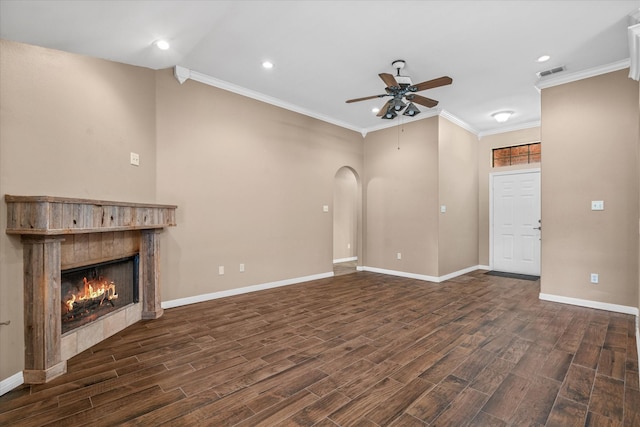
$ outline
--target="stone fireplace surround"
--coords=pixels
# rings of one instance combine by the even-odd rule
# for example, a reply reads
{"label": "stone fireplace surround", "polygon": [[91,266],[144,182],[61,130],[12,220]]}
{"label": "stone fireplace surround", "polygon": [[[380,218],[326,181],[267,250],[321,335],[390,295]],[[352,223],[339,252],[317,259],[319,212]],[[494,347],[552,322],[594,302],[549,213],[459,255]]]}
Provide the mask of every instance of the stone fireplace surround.
{"label": "stone fireplace surround", "polygon": [[[160,302],[159,240],[157,235],[163,228],[176,225],[175,216],[176,206],[66,198],[47,196],[20,196],[4,195],[7,206],[7,234],[20,235],[23,244],[24,282],[25,368],[23,374],[25,384],[44,383],[65,373],[68,359],[140,320],[159,318],[163,312]],[[140,253],[139,268],[140,302],[132,304],[63,335],[61,333],[61,270],[107,261]]]}

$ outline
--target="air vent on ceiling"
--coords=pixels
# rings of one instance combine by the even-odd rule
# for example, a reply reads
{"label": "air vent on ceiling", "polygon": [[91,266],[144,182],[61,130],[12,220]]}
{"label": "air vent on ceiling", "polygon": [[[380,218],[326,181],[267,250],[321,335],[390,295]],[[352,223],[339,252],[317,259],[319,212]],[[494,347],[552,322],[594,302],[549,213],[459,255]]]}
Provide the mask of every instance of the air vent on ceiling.
{"label": "air vent on ceiling", "polygon": [[567,70],[564,66],[560,66],[547,70],[541,71],[536,73],[539,79],[540,78],[545,77],[554,74]]}

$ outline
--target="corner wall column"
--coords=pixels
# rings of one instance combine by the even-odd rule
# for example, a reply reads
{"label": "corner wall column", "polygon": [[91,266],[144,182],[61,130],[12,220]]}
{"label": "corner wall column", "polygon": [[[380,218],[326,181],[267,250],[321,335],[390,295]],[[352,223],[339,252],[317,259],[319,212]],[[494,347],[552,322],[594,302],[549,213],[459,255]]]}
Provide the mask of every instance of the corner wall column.
{"label": "corner wall column", "polygon": [[151,229],[149,230],[141,230],[140,249],[140,275],[143,299],[142,315],[142,319],[155,319],[160,317],[164,313],[161,307],[160,284],[160,252],[159,237],[160,229]]}
{"label": "corner wall column", "polygon": [[62,237],[44,236],[23,236],[22,241],[24,249],[23,255],[24,267],[24,293],[25,353],[25,369],[23,374],[25,383],[44,383],[66,372],[66,361],[62,361],[61,354],[61,297],[60,293],[61,281],[61,260],[60,253]]}

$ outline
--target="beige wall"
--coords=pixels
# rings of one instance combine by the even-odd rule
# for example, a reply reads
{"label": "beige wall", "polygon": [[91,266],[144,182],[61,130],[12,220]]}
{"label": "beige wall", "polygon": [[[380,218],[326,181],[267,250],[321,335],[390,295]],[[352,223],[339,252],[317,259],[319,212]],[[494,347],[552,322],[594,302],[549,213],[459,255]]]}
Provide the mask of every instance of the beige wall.
{"label": "beige wall", "polygon": [[[173,76],[170,69],[157,73],[157,197],[178,205],[177,226],[162,234],[163,301],[319,274],[333,272],[333,194],[335,174],[342,166],[349,166],[361,175],[363,137],[358,133],[190,80],[181,85]],[[218,266],[225,266],[225,275],[218,275]],[[241,263],[245,264],[245,272],[238,271]],[[328,214],[323,211],[323,204],[330,207]]]}
{"label": "beige wall", "polygon": [[[178,226],[162,233],[162,301],[332,271],[332,221],[334,176],[342,166],[349,166],[358,172],[362,170],[362,135],[192,81],[180,85],[169,70],[155,71],[4,41],[0,42],[0,194],[49,195],[111,200],[178,204]],[[0,381],[23,369],[22,247],[19,239],[0,232],[0,321],[11,320],[10,326],[0,326]],[[140,167],[129,165],[129,152],[140,153]],[[225,276],[217,276],[218,265],[226,266]],[[0,203],[1,218],[6,218],[6,204]],[[239,263],[246,263],[246,273],[239,273]],[[330,207],[329,214],[321,211],[324,204]]]}
{"label": "beige wall", "polygon": [[[155,202],[155,92],[154,71],[0,40],[0,194],[64,196],[123,201]],[[0,321],[11,321],[10,326],[0,326],[0,380],[17,373],[24,367],[22,248],[19,237],[5,235],[7,206],[2,199],[0,206]],[[138,168],[129,165],[131,151],[140,153],[141,164]]]}
{"label": "beige wall", "polygon": [[[542,220],[543,228],[541,293],[629,306],[634,306],[638,298],[638,220],[639,216],[638,143],[639,138],[638,113],[638,82],[628,79],[628,69],[542,90]],[[590,211],[591,200],[604,200],[605,211]],[[596,285],[590,283],[590,273],[599,273],[600,283]]]}
{"label": "beige wall", "polygon": [[[112,200],[178,204],[178,226],[161,233],[162,301],[331,272],[333,255],[333,207],[337,171],[348,165],[361,177],[357,253],[362,265],[436,277],[489,261],[488,190],[491,148],[543,140],[542,196],[544,235],[542,253],[542,292],[626,305],[640,300],[638,219],[640,207],[639,145],[640,89],[623,71],[543,90],[543,132],[538,128],[485,137],[480,140],[442,118],[434,117],[371,133],[363,140],[360,134],[192,81],[180,85],[169,70],[154,71],[0,40],[0,194],[67,196]],[[11,325],[0,327],[0,382],[23,369],[22,248],[19,238],[0,233],[0,321],[11,320]],[[605,212],[590,212],[590,200],[605,200]],[[140,153],[141,166],[129,166],[129,152]],[[588,284],[590,272],[600,273],[601,285]],[[6,218],[6,204],[1,203],[0,220]],[[441,204],[448,206],[445,215],[438,212]],[[239,273],[239,263],[245,264],[246,272]],[[226,274],[217,275],[222,264]]]}
{"label": "beige wall", "polygon": [[[434,277],[439,277],[478,265],[478,185],[477,138],[471,133],[441,117],[433,117],[367,134],[365,141],[365,170],[364,191],[366,244],[364,265],[368,267]],[[446,205],[446,213],[440,213],[440,205]],[[399,251],[403,259],[396,259]]]}
{"label": "beige wall", "polygon": [[358,246],[357,237],[358,215],[358,201],[361,196],[357,178],[352,169],[347,167],[343,167],[335,175],[333,199],[333,260],[357,257],[357,253],[356,249]]}
{"label": "beige wall", "polygon": [[[365,227],[364,232],[366,238],[363,265],[370,267],[433,276],[438,276],[438,116],[366,134],[364,150],[365,175],[363,187]],[[403,255],[401,260],[396,260],[398,251]]]}
{"label": "beige wall", "polygon": [[439,164],[439,206],[446,206],[446,213],[439,212],[438,276],[444,276],[478,264],[478,140],[476,136],[445,119],[440,117],[439,122],[438,154]]}
{"label": "beige wall", "polygon": [[[479,265],[490,266],[490,193],[489,189],[491,173],[525,169],[540,168],[541,164],[539,163],[492,168],[492,150],[496,148],[540,142],[540,127],[535,127],[527,129],[507,132],[499,134],[485,136],[478,141],[478,190],[479,198],[478,202],[479,222],[478,245],[478,259]],[[542,152],[544,157],[544,145],[542,145]]]}

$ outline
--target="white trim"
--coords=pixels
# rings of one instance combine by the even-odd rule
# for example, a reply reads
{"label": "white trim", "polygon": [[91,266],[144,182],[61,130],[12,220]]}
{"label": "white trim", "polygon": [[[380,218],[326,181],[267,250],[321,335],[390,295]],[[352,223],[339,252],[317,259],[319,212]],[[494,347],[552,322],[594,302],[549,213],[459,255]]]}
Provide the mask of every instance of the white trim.
{"label": "white trim", "polygon": [[[247,97],[294,112],[301,114],[360,133],[364,139],[369,132],[395,127],[399,123],[395,120],[383,121],[378,125],[367,128],[359,128],[342,121],[315,112],[276,98],[242,87],[184,67],[176,65],[174,68],[174,77],[182,84],[189,79],[211,86],[215,87]],[[444,117],[461,127],[469,131],[475,135],[478,135],[478,131],[472,128],[469,124],[454,116],[448,112],[441,109],[436,109],[423,112],[419,115],[415,117],[410,117],[402,116],[403,122],[399,124],[405,124],[410,122],[438,116]]]}
{"label": "white trim", "polygon": [[628,41],[630,53],[630,67],[629,78],[636,80],[640,80],[640,24],[636,24],[628,27]]}
{"label": "white trim", "polygon": [[478,265],[474,266],[473,266],[447,274],[438,278],[440,283],[454,278],[480,269]]}
{"label": "white trim", "polygon": [[284,286],[306,282],[314,280],[322,279],[335,276],[333,272],[328,272],[319,274],[272,282],[245,287],[232,289],[211,293],[161,302],[161,307],[164,309],[173,308],[186,305],[237,295]]}
{"label": "white trim", "polygon": [[437,283],[438,280],[437,277],[418,274],[399,271],[393,270],[384,269],[373,267],[363,266],[361,271],[365,271],[395,276],[409,278]]}
{"label": "white trim", "polygon": [[536,122],[531,122],[519,124],[507,127],[494,128],[494,129],[478,133],[478,139],[481,139],[486,136],[505,133],[509,132],[522,130],[529,129],[542,126],[540,121],[534,121]]}
{"label": "white trim", "polygon": [[381,124],[364,129],[363,130],[363,137],[370,132],[391,128],[404,125],[408,123],[417,121],[438,116],[439,114],[439,110],[434,111],[427,111],[422,113],[415,117],[399,116],[397,120],[380,120]]}
{"label": "white trim", "polygon": [[5,394],[19,386],[23,384],[24,382],[23,372],[21,371],[1,381],[0,382],[0,396]]}
{"label": "white trim", "polygon": [[357,261],[358,259],[358,257],[356,256],[354,257],[344,258],[338,259],[334,259],[333,261],[334,265],[336,263],[340,263],[353,261]]}
{"label": "white trim", "polygon": [[541,168],[529,168],[527,169],[519,169],[507,171],[495,172],[491,172],[489,176],[509,175],[521,174],[536,173],[541,173]]}
{"label": "white trim", "polygon": [[400,120],[404,120],[399,123],[394,120],[383,120],[381,124],[367,128],[368,129],[363,130],[363,137],[366,136],[366,133],[395,127],[408,123],[434,117],[438,116],[446,119],[458,126],[477,136],[479,132],[476,130],[467,123],[443,109],[437,108],[439,109],[426,111],[415,117],[408,117],[402,116],[402,119],[398,118]]}
{"label": "white trim", "polygon": [[236,85],[184,67],[176,66],[174,71],[174,75],[181,84],[188,79],[231,92],[250,98],[272,105],[317,119],[332,124],[361,133],[365,130],[353,126],[345,122],[337,120],[321,114],[311,111],[281,100],[252,90],[241,87]]}
{"label": "white trim", "polygon": [[454,124],[466,130],[475,135],[479,138],[479,134],[477,130],[467,123],[445,110],[440,111],[440,116],[448,120]]}
{"label": "white trim", "polygon": [[[636,335],[637,353],[638,359],[640,359],[640,314],[636,316]],[[640,371],[639,373],[639,381],[640,379]]]}
{"label": "white trim", "polygon": [[492,268],[488,265],[478,265],[478,269],[481,270],[485,270],[490,271],[491,269]]}
{"label": "white trim", "polygon": [[542,300],[585,307],[632,315],[639,316],[639,311],[637,307],[619,305],[617,304],[605,303],[597,301],[587,300],[550,294],[540,293],[538,298]]}
{"label": "white trim", "polygon": [[356,268],[360,271],[365,271],[396,276],[426,281],[436,283],[440,283],[470,272],[480,269],[480,266],[473,266],[442,276],[438,277],[405,272],[378,268],[374,267],[363,266]]}
{"label": "white trim", "polygon": [[630,59],[628,58],[613,63],[591,68],[576,72],[548,78],[549,79],[542,79],[534,86],[539,90],[573,82],[584,79],[589,78],[608,73],[625,69],[630,67]]}

